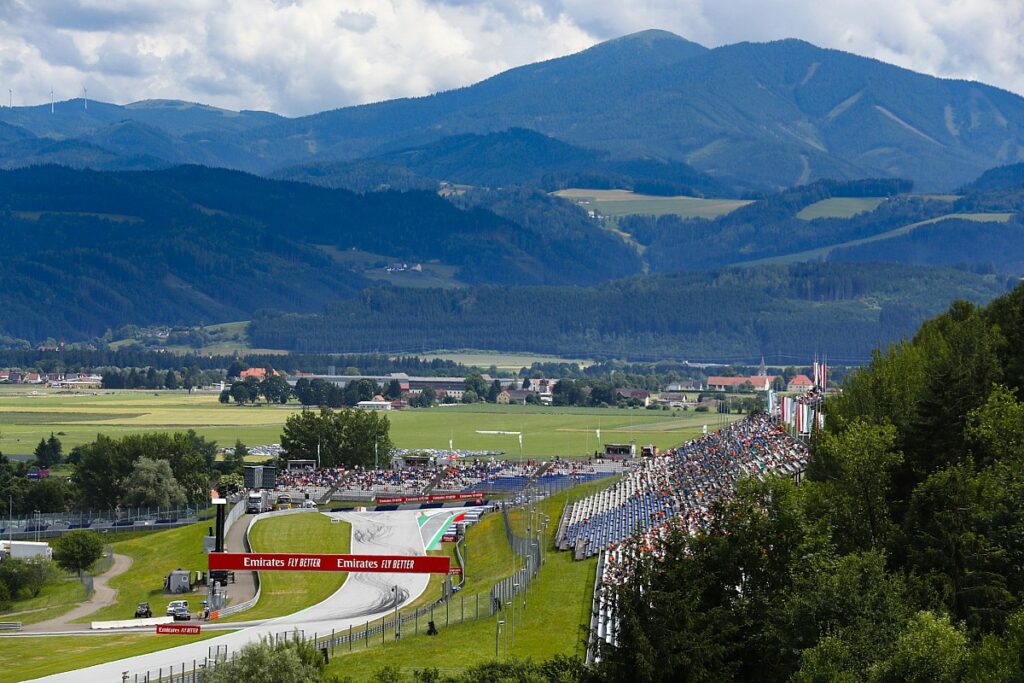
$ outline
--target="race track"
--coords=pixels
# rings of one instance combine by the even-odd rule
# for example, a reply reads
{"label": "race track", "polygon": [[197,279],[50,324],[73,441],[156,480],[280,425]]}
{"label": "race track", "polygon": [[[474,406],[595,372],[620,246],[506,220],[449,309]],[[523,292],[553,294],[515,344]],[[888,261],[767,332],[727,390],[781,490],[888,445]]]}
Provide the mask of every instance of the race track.
{"label": "race track", "polygon": [[[228,634],[199,642],[41,678],[35,681],[78,683],[120,682],[125,671],[132,682],[136,674],[142,679],[147,671],[153,676],[162,668],[165,674],[171,666],[179,672],[184,662],[190,670],[193,659],[203,662],[214,648],[227,646],[228,652],[234,652],[246,644],[271,635],[300,630],[308,634],[343,630],[364,625],[368,621],[393,613],[397,602],[399,607],[419,597],[428,586],[429,576],[413,574],[365,574],[349,574],[341,588],[324,601],[310,608]],[[387,512],[345,512],[328,514],[352,523],[351,553],[358,554],[423,555],[425,546],[440,523],[432,519],[441,513],[447,517],[451,510],[406,510]],[[430,520],[420,519],[429,514]]]}

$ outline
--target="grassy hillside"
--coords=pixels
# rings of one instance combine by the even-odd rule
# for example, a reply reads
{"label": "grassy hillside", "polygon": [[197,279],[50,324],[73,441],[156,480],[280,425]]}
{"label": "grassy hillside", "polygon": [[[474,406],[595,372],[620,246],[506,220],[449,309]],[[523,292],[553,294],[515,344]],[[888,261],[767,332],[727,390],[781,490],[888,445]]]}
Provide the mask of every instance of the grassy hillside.
{"label": "grassy hillside", "polygon": [[861,213],[873,211],[886,199],[879,197],[849,198],[839,197],[822,200],[802,209],[796,214],[796,218],[803,220],[812,220],[818,218],[848,218]]}
{"label": "grassy hillside", "polygon": [[[199,523],[188,526],[144,535],[113,543],[114,553],[130,556],[133,564],[126,572],[110,580],[110,586],[117,590],[117,598],[114,604],[99,610],[78,621],[83,622],[132,619],[138,602],[149,602],[155,616],[164,614],[169,601],[181,598],[176,595],[163,594],[163,581],[170,572],[179,568],[192,571],[205,570],[207,566],[207,556],[203,551],[202,540],[208,529],[208,524]],[[200,597],[190,598],[192,611],[198,611]]]}
{"label": "grassy hillside", "polygon": [[599,190],[579,188],[570,188],[554,192],[556,195],[574,201],[585,209],[597,211],[601,215],[615,217],[630,215],[649,215],[658,216],[670,214],[686,218],[714,218],[726,214],[751,202],[744,200],[722,199],[710,199],[681,196],[667,197],[638,194],[627,190]]}
{"label": "grassy hillside", "polygon": [[0,657],[4,662],[4,676],[13,681],[22,681],[87,667],[116,659],[149,653],[214,637],[226,632],[206,632],[198,636],[176,636],[172,639],[154,634],[134,634],[130,635],[31,637],[0,637]]}

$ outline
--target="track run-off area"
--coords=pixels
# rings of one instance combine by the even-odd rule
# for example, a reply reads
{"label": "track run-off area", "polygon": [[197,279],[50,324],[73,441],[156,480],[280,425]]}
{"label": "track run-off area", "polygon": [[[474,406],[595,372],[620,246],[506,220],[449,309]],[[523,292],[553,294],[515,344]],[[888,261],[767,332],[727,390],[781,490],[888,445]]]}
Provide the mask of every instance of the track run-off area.
{"label": "track run-off area", "polygon": [[[217,636],[162,650],[34,679],[38,681],[77,683],[121,680],[126,672],[132,681],[137,673],[141,680],[148,672],[180,670],[186,662],[204,661],[217,649],[235,652],[248,643],[287,632],[318,633],[323,634],[363,625],[386,616],[418,599],[426,590],[430,582],[429,575],[401,573],[350,573],[338,590],[320,603],[289,615],[255,623],[202,623],[204,631],[222,629],[236,629]],[[450,509],[374,512],[299,513],[295,512],[267,513],[260,518],[284,514],[324,514],[351,524],[351,554],[370,555],[424,555],[440,525],[450,518]],[[97,634],[90,637],[101,638],[123,635],[125,631]],[[338,524],[339,533],[347,526]]]}

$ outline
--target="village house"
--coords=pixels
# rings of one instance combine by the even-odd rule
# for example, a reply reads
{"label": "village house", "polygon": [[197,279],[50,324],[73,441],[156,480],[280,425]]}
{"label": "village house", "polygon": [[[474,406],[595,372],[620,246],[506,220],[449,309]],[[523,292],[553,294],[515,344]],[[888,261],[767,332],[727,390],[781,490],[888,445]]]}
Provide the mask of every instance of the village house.
{"label": "village house", "polygon": [[722,376],[709,376],[707,380],[707,389],[711,391],[743,391],[745,386],[749,383],[753,391],[766,391],[771,389],[773,383],[779,377],[772,375],[756,375],[754,376],[726,377]]}
{"label": "village house", "polygon": [[792,392],[804,392],[810,390],[813,386],[813,382],[806,375],[800,374],[791,379],[787,385],[787,391]]}
{"label": "village house", "polygon": [[618,397],[628,400],[636,400],[641,402],[644,407],[649,406],[651,399],[651,395],[649,391],[640,389],[631,389],[621,388],[616,390],[616,393]]}

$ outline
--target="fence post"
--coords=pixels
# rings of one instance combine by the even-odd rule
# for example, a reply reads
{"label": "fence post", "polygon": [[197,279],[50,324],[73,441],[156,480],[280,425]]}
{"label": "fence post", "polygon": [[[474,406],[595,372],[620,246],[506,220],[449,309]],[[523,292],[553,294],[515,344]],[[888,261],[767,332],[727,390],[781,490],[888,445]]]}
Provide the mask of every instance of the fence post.
{"label": "fence post", "polygon": [[353,646],[352,639],[353,641],[353,629],[352,624],[350,624],[349,631],[349,643],[348,641],[349,647],[349,651],[352,652]]}
{"label": "fence post", "polygon": [[365,642],[365,646],[368,650],[369,644],[368,645],[369,630],[369,621],[367,621],[366,624],[364,632]]}

